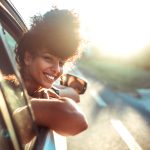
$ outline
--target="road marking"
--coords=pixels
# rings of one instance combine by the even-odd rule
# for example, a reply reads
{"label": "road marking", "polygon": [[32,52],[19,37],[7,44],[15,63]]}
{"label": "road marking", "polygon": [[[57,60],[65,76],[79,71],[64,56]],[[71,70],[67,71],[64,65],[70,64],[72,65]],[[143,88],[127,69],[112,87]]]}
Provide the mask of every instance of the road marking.
{"label": "road marking", "polygon": [[120,120],[112,119],[111,118],[111,123],[115,129],[124,141],[128,146],[130,150],[142,150],[142,149],[139,144],[138,144],[134,138],[126,128]]}
{"label": "road marking", "polygon": [[90,93],[92,97],[96,100],[97,104],[101,107],[106,107],[107,105],[101,97],[93,90],[91,90]]}

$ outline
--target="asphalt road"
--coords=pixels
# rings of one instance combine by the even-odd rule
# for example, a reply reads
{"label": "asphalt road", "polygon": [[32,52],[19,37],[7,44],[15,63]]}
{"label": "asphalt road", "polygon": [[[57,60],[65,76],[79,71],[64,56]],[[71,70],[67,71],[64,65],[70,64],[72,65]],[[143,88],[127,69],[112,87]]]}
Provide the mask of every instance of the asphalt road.
{"label": "asphalt road", "polygon": [[139,91],[141,96],[130,93],[125,93],[116,91],[112,91],[111,89],[105,87],[100,83],[91,78],[88,78],[89,84],[88,89],[85,94],[81,96],[81,101],[80,106],[86,114],[89,125],[89,128],[85,131],[75,136],[67,138],[67,142],[68,150],[150,150],[150,91]]}

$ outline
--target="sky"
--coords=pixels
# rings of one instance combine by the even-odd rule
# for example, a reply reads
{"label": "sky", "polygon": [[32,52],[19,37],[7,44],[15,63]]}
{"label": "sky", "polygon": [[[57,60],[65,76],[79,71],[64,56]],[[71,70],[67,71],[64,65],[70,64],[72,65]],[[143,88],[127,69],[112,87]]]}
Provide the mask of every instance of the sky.
{"label": "sky", "polygon": [[27,0],[23,1],[19,0],[11,0],[14,4],[20,13],[23,17],[28,27],[30,23],[30,17],[38,13],[44,14],[52,5],[56,5],[59,8],[75,9],[79,14],[84,28],[82,29],[84,33],[91,42],[99,48],[101,54],[106,55],[110,55],[113,57],[118,57],[127,58],[131,57],[136,54],[137,54],[150,43],[150,21],[149,17],[150,13],[150,0],[40,0],[42,1],[36,0]]}

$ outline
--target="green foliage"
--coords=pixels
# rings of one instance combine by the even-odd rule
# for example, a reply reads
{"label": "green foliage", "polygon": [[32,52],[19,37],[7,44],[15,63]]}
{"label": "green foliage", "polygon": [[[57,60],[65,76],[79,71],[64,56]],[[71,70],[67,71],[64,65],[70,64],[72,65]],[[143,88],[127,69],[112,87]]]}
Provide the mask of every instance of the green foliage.
{"label": "green foliage", "polygon": [[119,90],[128,90],[140,88],[148,88],[150,87],[150,83],[148,82],[150,79],[150,72],[139,67],[131,65],[131,64],[118,63],[116,62],[106,60],[87,58],[83,58],[85,59],[80,60],[79,65],[82,69],[80,70],[86,71],[86,75],[87,73],[90,75],[91,75],[97,79],[106,86]]}

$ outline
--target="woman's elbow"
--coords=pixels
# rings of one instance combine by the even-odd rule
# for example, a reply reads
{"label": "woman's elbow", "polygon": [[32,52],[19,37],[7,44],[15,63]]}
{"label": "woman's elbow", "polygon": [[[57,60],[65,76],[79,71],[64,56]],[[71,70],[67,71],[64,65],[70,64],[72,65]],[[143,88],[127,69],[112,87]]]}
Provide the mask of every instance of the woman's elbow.
{"label": "woman's elbow", "polygon": [[68,125],[70,126],[67,125],[68,127],[65,132],[65,130],[64,129],[63,135],[66,136],[71,136],[76,135],[82,132],[88,128],[88,124],[86,119],[84,115],[78,114],[77,114],[73,116],[72,119],[68,121],[68,123],[67,122],[66,120],[66,124],[70,124]]}
{"label": "woman's elbow", "polygon": [[88,128],[88,124],[86,119],[83,117],[79,118],[81,119],[75,121],[74,124],[74,128],[75,128],[72,133],[71,135],[75,135],[80,133],[87,129]]}

